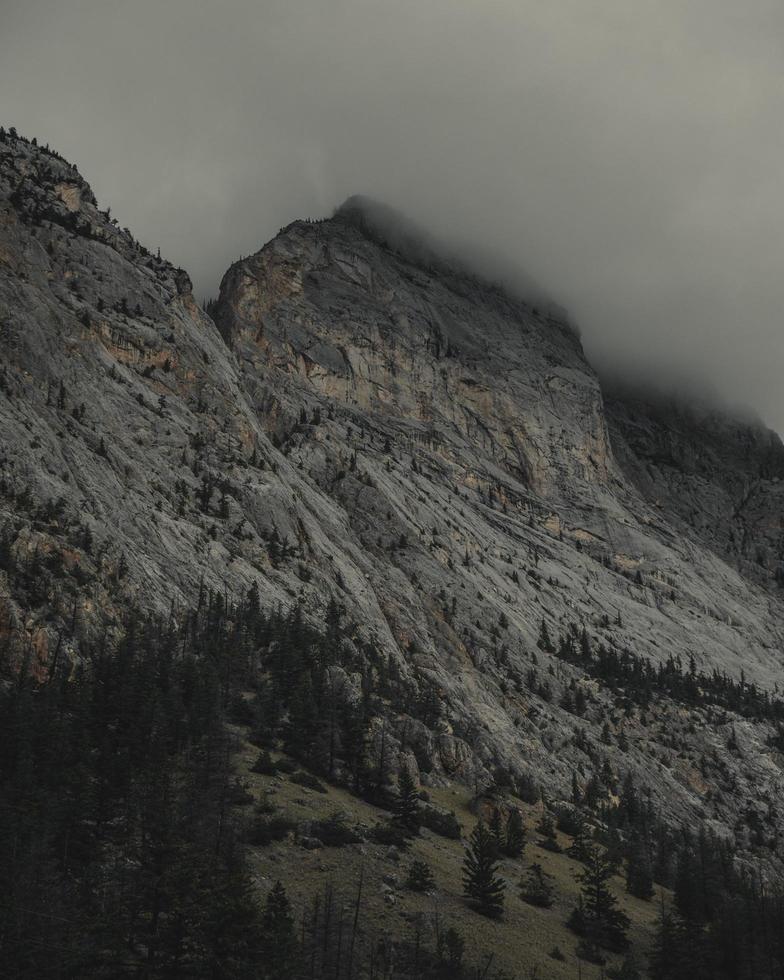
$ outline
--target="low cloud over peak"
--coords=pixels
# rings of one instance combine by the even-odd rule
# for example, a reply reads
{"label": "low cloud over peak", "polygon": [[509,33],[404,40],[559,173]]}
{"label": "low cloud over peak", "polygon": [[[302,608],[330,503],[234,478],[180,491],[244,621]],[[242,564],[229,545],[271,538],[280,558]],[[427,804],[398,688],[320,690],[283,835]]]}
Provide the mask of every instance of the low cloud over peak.
{"label": "low cloud over peak", "polygon": [[448,0],[422,2],[237,0],[209,3],[95,0],[59,5],[40,0],[6,0],[0,35],[0,113],[2,123],[49,142],[79,166],[100,198],[141,239],[190,271],[200,295],[211,295],[229,262],[256,249],[293,218],[327,216],[358,187],[404,213],[461,256],[467,243],[489,277],[508,280],[514,268],[570,310],[592,360],[619,372],[635,366],[657,380],[676,375],[710,385],[730,402],[746,402],[782,432],[784,424],[781,270],[784,266],[784,197],[781,184],[784,94],[779,78],[784,9],[763,0],[740,6],[719,0],[627,4],[614,0],[457,4]]}

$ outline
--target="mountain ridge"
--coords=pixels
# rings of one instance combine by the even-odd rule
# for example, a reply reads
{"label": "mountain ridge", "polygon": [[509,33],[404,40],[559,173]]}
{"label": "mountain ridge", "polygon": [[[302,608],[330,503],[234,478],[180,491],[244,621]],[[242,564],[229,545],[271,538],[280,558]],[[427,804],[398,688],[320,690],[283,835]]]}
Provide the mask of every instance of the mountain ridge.
{"label": "mountain ridge", "polygon": [[[342,221],[294,222],[258,251],[227,269],[211,321],[195,304],[187,274],[152,255],[97,209],[88,187],[70,166],[28,142],[4,133],[0,142],[0,311],[4,345],[0,425],[3,441],[0,525],[15,562],[43,564],[38,591],[3,574],[0,636],[18,664],[34,649],[36,669],[45,675],[55,655],[78,662],[81,646],[109,623],[116,631],[126,604],[175,615],[205,589],[242,595],[255,584],[266,608],[301,606],[314,619],[334,600],[355,625],[352,657],[362,668],[344,673],[346,698],[359,696],[362,671],[390,670],[404,692],[374,724],[425,783],[487,779],[499,765],[536,780],[555,799],[568,799],[573,775],[585,786],[605,762],[619,779],[630,773],[674,823],[705,822],[749,850],[761,848],[737,822],[750,805],[762,814],[783,786],[771,718],[718,715],[662,698],[651,718],[638,706],[618,711],[618,696],[569,660],[569,637],[585,631],[592,647],[634,651],[656,666],[672,658],[772,691],[781,680],[784,613],[775,575],[782,556],[777,447],[771,473],[759,471],[751,499],[741,477],[749,458],[735,451],[705,453],[711,478],[685,472],[699,442],[699,426],[677,429],[669,411],[658,417],[627,401],[607,399],[570,325],[481,282],[418,267]],[[410,702],[436,690],[444,710],[433,726],[416,716]],[[590,699],[584,716],[563,706],[578,688]],[[688,746],[682,758],[669,744],[674,730]],[[661,460],[662,440],[680,453]],[[725,751],[731,728],[738,754]],[[709,519],[689,522],[695,508]],[[771,837],[783,831],[774,815]]]}

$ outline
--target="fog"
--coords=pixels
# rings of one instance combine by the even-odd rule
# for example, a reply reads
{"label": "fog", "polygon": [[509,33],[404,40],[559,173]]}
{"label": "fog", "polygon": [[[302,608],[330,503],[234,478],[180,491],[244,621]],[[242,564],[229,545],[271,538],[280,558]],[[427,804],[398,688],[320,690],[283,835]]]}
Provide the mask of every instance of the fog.
{"label": "fog", "polygon": [[472,0],[224,0],[208,3],[201,0],[0,0],[0,122],[52,145],[80,167],[102,203],[143,242],[189,270],[201,298],[215,293],[222,272],[237,256],[254,251],[292,218],[326,215],[347,196],[360,192],[398,208],[443,241],[471,242],[481,254],[504,256],[570,311],[591,359],[600,366],[709,386],[728,401],[747,404],[784,432],[782,301],[784,262],[784,74],[781,69],[784,8],[779,2],[712,0]]}

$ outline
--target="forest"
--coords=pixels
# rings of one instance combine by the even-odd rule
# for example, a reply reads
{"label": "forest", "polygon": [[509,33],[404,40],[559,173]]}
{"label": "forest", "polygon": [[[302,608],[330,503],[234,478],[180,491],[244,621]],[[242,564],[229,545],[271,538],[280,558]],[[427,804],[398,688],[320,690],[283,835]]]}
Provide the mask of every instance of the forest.
{"label": "forest", "polygon": [[[343,638],[352,628],[336,604],[330,604],[320,631],[306,624],[300,607],[265,615],[254,587],[242,601],[231,605],[221,594],[205,594],[180,624],[130,612],[118,640],[101,639],[86,647],[83,660],[36,679],[24,666],[14,676],[6,662],[0,702],[0,877],[5,883],[0,910],[0,962],[8,977],[258,977],[262,978],[475,975],[463,960],[464,938],[447,928],[432,949],[415,937],[399,936],[394,962],[387,961],[389,937],[368,936],[362,928],[362,880],[357,881],[354,916],[335,916],[328,892],[300,918],[287,897],[285,875],[262,895],[250,881],[246,853],[275,834],[273,817],[247,813],[247,790],[233,772],[238,725],[250,732],[263,769],[273,749],[283,749],[317,778],[338,781],[388,812],[390,841],[417,834],[426,811],[413,784],[369,735],[371,720],[410,695],[383,662],[363,671],[362,698],[353,702],[336,683],[336,666],[347,668]],[[672,831],[627,781],[615,808],[581,805],[554,815],[582,866],[582,896],[569,922],[587,962],[603,963],[602,950],[625,949],[625,919],[604,887],[610,875],[625,866],[629,891],[651,899],[654,881],[673,889],[674,902],[662,908],[655,941],[644,957],[654,980],[778,978],[784,961],[784,900],[747,869],[741,872],[730,850],[706,832]],[[525,837],[500,802],[515,792],[502,775],[482,792],[492,807],[487,828],[480,818],[471,835],[465,863],[465,901],[481,916],[503,917],[505,896],[496,861],[502,849],[522,853]],[[534,869],[528,873],[530,903],[547,902],[546,884]],[[554,841],[552,821],[545,816],[539,830]],[[437,709],[429,703],[417,706],[424,715]],[[429,868],[416,871],[427,888]],[[624,977],[643,975],[630,965]]]}

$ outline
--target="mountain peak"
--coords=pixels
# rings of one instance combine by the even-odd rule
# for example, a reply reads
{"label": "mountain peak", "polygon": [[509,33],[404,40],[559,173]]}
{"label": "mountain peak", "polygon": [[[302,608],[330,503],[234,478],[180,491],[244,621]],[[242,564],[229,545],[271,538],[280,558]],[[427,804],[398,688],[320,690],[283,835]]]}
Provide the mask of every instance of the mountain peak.
{"label": "mountain peak", "polygon": [[[323,223],[295,222],[255,254],[234,264],[224,277],[213,323],[177,285],[176,274],[96,208],[84,186],[41,153],[15,141],[0,143],[0,318],[4,342],[0,395],[0,636],[20,663],[34,651],[40,677],[80,661],[129,608],[177,617],[211,590],[222,598],[252,595],[267,612],[296,610],[319,628],[337,608],[347,626],[329,671],[339,705],[367,704],[370,754],[382,730],[385,759],[404,759],[422,785],[492,784],[500,766],[559,805],[572,799],[573,776],[600,787],[600,807],[613,808],[613,784],[632,778],[671,828],[707,822],[731,835],[780,792],[780,772],[759,756],[784,708],[772,692],[780,681],[784,610],[780,597],[782,485],[778,447],[693,419],[605,395],[575,336],[543,311],[457,271],[417,228],[385,205],[355,196]],[[781,814],[773,813],[769,835],[784,833]],[[335,780],[348,771],[336,744]],[[738,844],[750,853],[758,845],[749,835]],[[674,732],[685,754],[669,752]]]}

